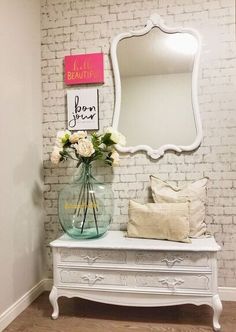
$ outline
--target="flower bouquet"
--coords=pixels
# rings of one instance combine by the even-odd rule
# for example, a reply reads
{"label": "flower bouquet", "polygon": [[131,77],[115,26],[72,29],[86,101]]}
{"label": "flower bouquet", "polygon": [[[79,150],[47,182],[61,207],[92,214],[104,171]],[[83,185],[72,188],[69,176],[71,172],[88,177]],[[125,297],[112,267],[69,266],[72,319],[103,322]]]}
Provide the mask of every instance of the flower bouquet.
{"label": "flower bouquet", "polygon": [[82,163],[88,164],[96,160],[103,160],[106,164],[114,166],[119,164],[119,154],[114,148],[115,144],[125,145],[125,137],[120,133],[112,128],[108,128],[103,134],[93,133],[89,136],[86,131],[80,131],[73,133],[67,130],[58,132],[56,142],[51,156],[51,160],[53,164],[57,164],[62,161],[69,159],[77,160],[77,167]]}

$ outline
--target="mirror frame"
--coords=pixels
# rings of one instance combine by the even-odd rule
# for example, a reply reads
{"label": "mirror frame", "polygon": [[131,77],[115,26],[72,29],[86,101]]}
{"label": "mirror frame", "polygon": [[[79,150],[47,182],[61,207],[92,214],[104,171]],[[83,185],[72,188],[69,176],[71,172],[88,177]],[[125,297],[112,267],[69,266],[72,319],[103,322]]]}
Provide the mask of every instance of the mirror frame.
{"label": "mirror frame", "polygon": [[170,33],[188,33],[193,35],[198,40],[198,49],[194,57],[192,75],[192,88],[191,92],[193,113],[196,127],[196,137],[194,141],[191,145],[183,145],[165,144],[156,149],[146,145],[128,146],[124,147],[116,144],[117,151],[125,153],[134,153],[140,151],[145,151],[152,159],[157,159],[163,156],[166,151],[170,150],[178,152],[187,151],[193,151],[200,146],[202,139],[202,126],[198,104],[198,89],[197,91],[198,77],[199,65],[201,46],[201,40],[200,36],[196,30],[188,28],[171,28],[166,26],[162,18],[157,14],[153,14],[148,20],[145,27],[142,29],[134,31],[125,32],[118,35],[112,40],[111,49],[111,57],[115,83],[115,106],[112,124],[112,127],[117,130],[119,121],[121,104],[121,81],[117,56],[117,48],[118,44],[122,39],[137,36],[141,36],[149,32],[153,27],[159,27],[163,32]]}

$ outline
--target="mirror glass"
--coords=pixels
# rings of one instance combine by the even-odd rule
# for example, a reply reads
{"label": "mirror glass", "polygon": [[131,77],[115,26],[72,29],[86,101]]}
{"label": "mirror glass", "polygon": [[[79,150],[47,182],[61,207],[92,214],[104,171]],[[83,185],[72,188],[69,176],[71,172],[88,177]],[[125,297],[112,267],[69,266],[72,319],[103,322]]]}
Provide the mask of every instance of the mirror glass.
{"label": "mirror glass", "polygon": [[121,97],[119,115],[117,123],[117,129],[126,136],[127,146],[148,145],[154,149],[158,149],[164,145],[170,144],[182,146],[190,146],[195,141],[197,134],[197,129],[192,97],[192,78],[195,56],[198,49],[198,41],[196,37],[190,33],[182,32],[173,32],[169,33],[165,32],[159,27],[154,27],[149,31],[142,35],[126,37],[119,40],[116,50],[117,62],[120,78]]}

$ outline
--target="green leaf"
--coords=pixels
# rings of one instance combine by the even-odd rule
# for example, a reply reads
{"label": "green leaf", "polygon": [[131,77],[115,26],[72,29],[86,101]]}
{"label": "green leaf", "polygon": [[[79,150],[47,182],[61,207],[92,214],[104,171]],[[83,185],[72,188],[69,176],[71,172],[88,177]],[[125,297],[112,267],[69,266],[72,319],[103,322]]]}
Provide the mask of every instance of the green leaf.
{"label": "green leaf", "polygon": [[95,151],[93,155],[92,160],[99,160],[103,159],[103,153],[99,150],[101,149],[99,149]]}
{"label": "green leaf", "polygon": [[95,134],[92,134],[92,136],[91,141],[95,150],[99,149],[99,147],[101,143],[100,136]]}
{"label": "green leaf", "polygon": [[61,156],[60,161],[64,160],[62,161],[64,161],[68,159],[68,155],[66,151],[62,150],[64,151],[60,151],[59,153]]}
{"label": "green leaf", "polygon": [[108,159],[106,159],[105,162],[107,164],[110,166],[112,166],[112,160]]}
{"label": "green leaf", "polygon": [[64,138],[63,136],[61,140],[64,145],[69,142],[70,135],[67,133],[68,134],[65,134]]}
{"label": "green leaf", "polygon": [[103,141],[101,142],[108,146],[114,145],[116,143],[112,141],[111,138],[111,133],[107,133],[102,137],[101,141]]}
{"label": "green leaf", "polygon": [[71,146],[71,142],[68,140],[64,143],[63,148],[69,148]]}

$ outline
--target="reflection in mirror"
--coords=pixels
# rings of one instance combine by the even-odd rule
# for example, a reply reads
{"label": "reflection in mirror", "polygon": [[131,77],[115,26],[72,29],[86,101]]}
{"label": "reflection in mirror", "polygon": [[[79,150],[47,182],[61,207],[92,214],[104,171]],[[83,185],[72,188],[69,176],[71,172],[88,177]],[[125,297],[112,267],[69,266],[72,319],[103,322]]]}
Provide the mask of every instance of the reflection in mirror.
{"label": "reflection in mirror", "polygon": [[116,50],[113,49],[112,55],[116,81],[116,99],[116,103],[113,126],[126,136],[127,144],[126,152],[134,152],[144,148],[152,157],[157,158],[163,154],[165,150],[172,149],[177,151],[190,150],[197,147],[200,143],[201,126],[197,111],[197,105],[192,88],[196,89],[193,79],[193,73],[196,56],[199,50],[199,43],[197,38],[190,32],[167,31],[153,23],[150,27],[150,20],[145,32],[129,33],[121,35],[116,42]]}

